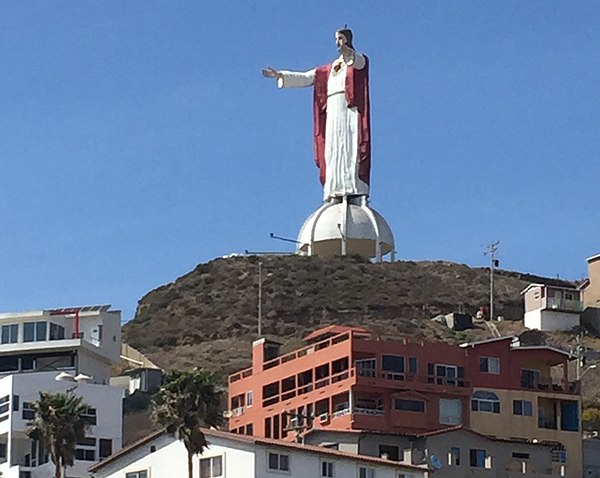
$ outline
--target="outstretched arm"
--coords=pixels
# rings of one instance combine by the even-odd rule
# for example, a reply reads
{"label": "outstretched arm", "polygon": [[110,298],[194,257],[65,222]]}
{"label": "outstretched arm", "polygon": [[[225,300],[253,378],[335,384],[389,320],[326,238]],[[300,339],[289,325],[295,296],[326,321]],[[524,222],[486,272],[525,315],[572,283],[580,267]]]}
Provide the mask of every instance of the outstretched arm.
{"label": "outstretched arm", "polygon": [[273,68],[271,67],[267,67],[266,69],[262,69],[262,74],[264,77],[271,78],[276,78],[278,79],[282,77],[281,73]]}
{"label": "outstretched arm", "polygon": [[305,72],[295,72],[284,70],[276,70],[271,67],[262,70],[262,74],[264,77],[277,79],[277,86],[280,88],[292,88],[307,87],[313,85],[315,74],[315,69]]}

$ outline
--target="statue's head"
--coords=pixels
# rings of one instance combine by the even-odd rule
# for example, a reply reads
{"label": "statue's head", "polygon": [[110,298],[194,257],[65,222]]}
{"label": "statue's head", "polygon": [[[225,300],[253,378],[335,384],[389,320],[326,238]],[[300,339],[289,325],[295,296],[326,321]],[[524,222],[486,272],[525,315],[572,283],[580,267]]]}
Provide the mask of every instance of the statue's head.
{"label": "statue's head", "polygon": [[345,27],[337,30],[335,34],[337,47],[340,49],[342,45],[346,45],[350,48],[354,49],[352,41],[353,41],[353,36],[352,32],[349,28]]}

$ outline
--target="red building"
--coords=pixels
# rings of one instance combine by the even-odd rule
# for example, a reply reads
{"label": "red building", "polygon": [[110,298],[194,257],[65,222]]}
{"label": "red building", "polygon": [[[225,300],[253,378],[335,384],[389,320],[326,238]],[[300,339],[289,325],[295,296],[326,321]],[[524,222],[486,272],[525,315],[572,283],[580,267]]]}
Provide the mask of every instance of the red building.
{"label": "red building", "polygon": [[396,342],[373,340],[365,328],[330,326],[311,333],[306,339],[309,345],[285,355],[279,355],[279,344],[262,339],[253,343],[251,368],[229,376],[230,430],[238,433],[290,440],[296,439],[296,430],[303,431],[316,427],[334,430],[367,430],[390,433],[425,432],[460,424],[486,434],[531,440],[555,440],[580,455],[580,433],[579,420],[580,400],[578,383],[568,381],[568,362],[574,358],[568,353],[546,346],[525,347],[508,337],[455,346],[443,343],[414,343],[406,339]]}

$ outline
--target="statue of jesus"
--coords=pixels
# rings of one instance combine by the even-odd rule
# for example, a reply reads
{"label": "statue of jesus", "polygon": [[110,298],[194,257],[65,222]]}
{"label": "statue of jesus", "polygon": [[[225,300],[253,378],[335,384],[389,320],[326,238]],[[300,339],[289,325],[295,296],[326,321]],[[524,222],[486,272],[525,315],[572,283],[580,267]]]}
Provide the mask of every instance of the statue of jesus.
{"label": "statue of jesus", "polygon": [[314,86],[313,102],[314,144],[315,161],[320,170],[320,181],[324,187],[324,201],[338,201],[345,196],[369,196],[369,186],[371,155],[368,71],[369,62],[367,57],[355,51],[353,44],[353,36],[351,30],[344,28],[335,32],[335,42],[340,55],[333,63],[318,67],[306,72],[296,72],[269,68],[261,70],[264,77],[277,79],[278,88]]}

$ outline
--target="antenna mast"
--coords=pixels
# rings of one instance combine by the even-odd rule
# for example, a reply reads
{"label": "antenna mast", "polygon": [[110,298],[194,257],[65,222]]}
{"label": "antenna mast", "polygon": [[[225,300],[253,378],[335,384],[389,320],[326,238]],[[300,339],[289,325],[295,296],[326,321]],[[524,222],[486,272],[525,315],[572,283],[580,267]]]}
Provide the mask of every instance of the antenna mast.
{"label": "antenna mast", "polygon": [[500,241],[495,241],[487,246],[487,251],[484,255],[490,255],[490,295],[489,299],[490,303],[489,312],[489,319],[492,320],[494,319],[494,270],[498,267],[499,263],[498,259],[496,258],[496,254]]}

